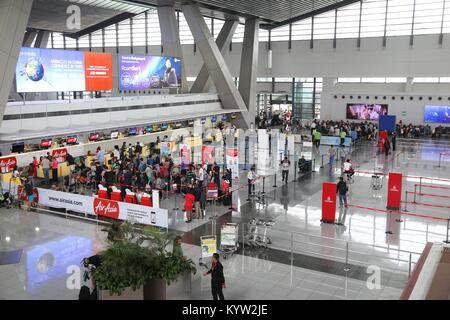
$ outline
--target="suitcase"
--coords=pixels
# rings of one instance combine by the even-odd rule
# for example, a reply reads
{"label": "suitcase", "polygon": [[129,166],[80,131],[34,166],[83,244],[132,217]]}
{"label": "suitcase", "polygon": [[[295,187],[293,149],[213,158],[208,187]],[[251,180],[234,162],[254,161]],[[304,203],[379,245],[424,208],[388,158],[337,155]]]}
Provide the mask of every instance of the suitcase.
{"label": "suitcase", "polygon": [[231,206],[232,200],[232,195],[233,194],[229,193],[225,196],[224,196],[222,201],[223,205],[227,206]]}

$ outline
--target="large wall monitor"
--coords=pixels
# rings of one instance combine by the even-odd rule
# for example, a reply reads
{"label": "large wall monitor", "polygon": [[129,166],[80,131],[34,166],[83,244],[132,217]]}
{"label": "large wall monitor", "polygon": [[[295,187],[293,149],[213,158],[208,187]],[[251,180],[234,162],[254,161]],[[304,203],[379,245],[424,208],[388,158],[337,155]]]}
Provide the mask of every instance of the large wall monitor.
{"label": "large wall monitor", "polygon": [[424,109],[424,122],[427,123],[450,123],[450,106],[440,106],[426,105]]}
{"label": "large wall monitor", "polygon": [[380,115],[388,115],[388,104],[361,104],[355,103],[357,104],[347,104],[346,115],[346,119],[359,120],[379,120]]}
{"label": "large wall monitor", "polygon": [[89,91],[112,90],[113,85],[112,80],[112,54],[108,53],[104,53],[62,50],[47,49],[23,47],[20,52],[16,68],[16,80],[17,92],[48,92],[71,91]]}
{"label": "large wall monitor", "polygon": [[119,77],[119,82],[120,90],[146,90],[156,88],[160,88],[181,87],[181,59],[174,57],[129,55],[119,55],[119,68],[120,72]]}

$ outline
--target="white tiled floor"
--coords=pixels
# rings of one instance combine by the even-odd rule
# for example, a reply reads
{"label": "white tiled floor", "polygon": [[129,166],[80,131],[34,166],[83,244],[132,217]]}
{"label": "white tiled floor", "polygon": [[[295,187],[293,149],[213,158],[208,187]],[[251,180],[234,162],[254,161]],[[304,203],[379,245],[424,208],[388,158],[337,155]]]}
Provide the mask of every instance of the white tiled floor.
{"label": "white tiled floor", "polygon": [[[260,209],[260,216],[275,218],[276,224],[270,235],[273,241],[273,247],[290,253],[290,231],[331,238],[329,239],[308,237],[308,245],[302,244],[305,239],[304,235],[296,235],[295,252],[302,253],[308,251],[310,255],[327,255],[329,259],[343,258],[342,251],[335,249],[344,247],[346,241],[350,241],[354,252],[348,257],[353,261],[381,265],[395,272],[407,272],[408,262],[396,263],[392,259],[408,260],[408,253],[401,253],[396,249],[420,252],[427,241],[442,241],[446,235],[445,223],[420,217],[402,216],[403,222],[391,222],[390,227],[395,233],[386,237],[387,220],[385,214],[366,210],[348,208],[344,227],[320,224],[321,213],[320,202],[321,190],[320,186],[327,173],[314,173],[306,183],[289,183],[288,187],[280,188],[282,184],[279,178],[276,193],[271,193],[273,181],[266,181],[266,191],[269,198],[269,205]],[[81,259],[102,249],[105,244],[105,234],[94,224],[44,214],[28,213],[12,209],[0,209],[0,251],[23,249],[22,259],[18,265],[0,265],[0,299],[77,299],[79,291],[66,289],[67,266],[80,263]],[[392,277],[384,279],[381,289],[370,290],[363,281],[247,256],[235,255],[228,260],[223,261],[228,288],[224,292],[227,299],[399,299],[402,283]],[[370,146],[353,155],[354,161],[362,171],[382,170],[403,172],[405,174],[450,179],[449,163],[437,168],[437,160],[433,158],[436,150],[448,149],[450,144],[422,142],[401,142],[396,155],[386,162],[383,156],[376,156]],[[370,175],[357,175],[348,202],[375,208],[384,208],[386,203],[386,185],[379,195],[370,191]],[[200,270],[192,279],[192,299],[211,299],[209,278],[202,278]],[[171,229],[183,232],[190,231],[209,220],[195,221],[191,224],[184,224],[181,213],[170,212]],[[449,210],[412,206],[408,210],[435,216],[450,217]],[[194,245],[183,244],[185,254],[198,262],[200,248]],[[246,187],[239,192],[238,205],[244,204],[247,195]],[[416,180],[408,179],[403,190],[413,190]],[[426,199],[440,205],[449,204],[448,199]],[[217,206],[218,214],[222,215],[228,210],[225,206]],[[431,181],[435,185],[449,185],[446,181]],[[332,246],[334,248],[314,247],[312,243]],[[174,203],[169,200],[165,200],[167,207],[172,208]],[[335,179],[339,173],[337,169],[329,179]],[[238,212],[234,217],[241,218],[245,212]],[[445,194],[437,190],[432,193]],[[391,258],[385,261],[379,257]]]}

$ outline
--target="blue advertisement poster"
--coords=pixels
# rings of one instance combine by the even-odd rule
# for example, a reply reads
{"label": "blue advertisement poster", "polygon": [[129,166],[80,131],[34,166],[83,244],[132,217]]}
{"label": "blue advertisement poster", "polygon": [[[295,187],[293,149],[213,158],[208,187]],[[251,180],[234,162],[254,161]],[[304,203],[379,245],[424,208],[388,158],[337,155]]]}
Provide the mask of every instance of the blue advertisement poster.
{"label": "blue advertisement poster", "polygon": [[[325,145],[329,146],[331,145],[335,146],[339,146],[341,142],[341,138],[337,136],[321,136],[320,143],[320,145]],[[344,146],[348,147],[351,146],[352,138],[350,137],[346,137],[344,141]]]}
{"label": "blue advertisement poster", "polygon": [[16,78],[17,92],[45,92],[68,91],[81,91],[85,90],[84,53],[80,51],[55,50],[23,47],[20,52],[16,68]]}
{"label": "blue advertisement poster", "polygon": [[37,245],[26,251],[27,292],[32,292],[33,290],[59,278],[63,278],[67,276],[66,271],[68,266],[73,265],[79,266],[83,258],[93,255],[92,240],[87,238],[75,236],[67,236],[60,239]]}
{"label": "blue advertisement poster", "polygon": [[129,55],[119,55],[119,82],[120,90],[144,90],[156,88],[181,87],[181,59],[174,57],[151,56]]}
{"label": "blue advertisement poster", "polygon": [[396,123],[396,116],[394,115],[381,115],[379,119],[379,131],[388,131],[393,132],[395,131]]}
{"label": "blue advertisement poster", "polygon": [[426,105],[424,111],[424,122],[429,123],[450,123],[450,106],[438,106]]}

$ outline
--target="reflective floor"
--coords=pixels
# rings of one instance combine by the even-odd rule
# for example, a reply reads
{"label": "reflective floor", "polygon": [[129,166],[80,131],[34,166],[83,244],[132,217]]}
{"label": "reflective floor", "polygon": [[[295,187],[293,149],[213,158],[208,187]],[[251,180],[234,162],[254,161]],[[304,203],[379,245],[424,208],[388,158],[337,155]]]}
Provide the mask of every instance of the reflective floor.
{"label": "reflective floor", "polygon": [[[243,187],[232,200],[237,210],[231,212],[226,206],[218,205],[214,211],[208,206],[207,217],[216,213],[219,217],[215,225],[211,219],[196,220],[190,224],[183,223],[183,212],[173,210],[182,200],[171,197],[162,201],[161,207],[170,208],[170,230],[183,233],[183,248],[186,255],[197,261],[200,256],[199,236],[210,234],[220,235],[220,225],[226,222],[240,222],[239,234],[241,238],[248,230],[242,227],[253,217],[275,219],[275,225],[266,232],[272,242],[269,249],[254,249],[245,245],[234,255],[223,261],[228,286],[224,291],[226,299],[398,299],[409,273],[426,243],[445,240],[447,233],[447,220],[450,216],[449,205],[450,169],[450,158],[442,159],[439,166],[439,153],[450,151],[450,142],[440,141],[399,140],[396,151],[388,157],[377,154],[376,146],[371,144],[358,145],[351,157],[358,169],[348,197],[349,204],[357,206],[337,210],[336,218],[341,225],[321,224],[321,189],[323,181],[336,181],[340,175],[340,163],[330,168],[326,158],[321,169],[321,156],[313,150],[316,172],[295,180],[291,169],[289,184],[282,184],[280,176],[266,178],[264,189],[266,193],[265,203],[247,202],[247,190]],[[67,266],[78,265],[83,257],[93,254],[105,247],[105,236],[100,227],[92,223],[39,213],[0,208],[0,299],[77,299],[79,291],[67,289]],[[371,177],[373,172],[400,172],[408,176],[404,179],[402,212],[407,210],[408,215],[384,212],[386,208],[387,180],[383,179],[383,188],[379,191],[371,190]],[[209,279],[198,273],[193,277],[191,299],[210,299]],[[374,268],[380,270],[379,287],[367,285]],[[422,190],[414,184],[423,183]],[[263,190],[260,183],[255,189]]]}

